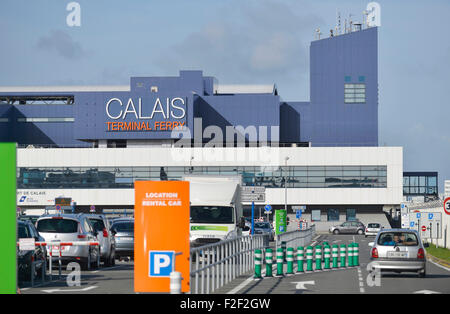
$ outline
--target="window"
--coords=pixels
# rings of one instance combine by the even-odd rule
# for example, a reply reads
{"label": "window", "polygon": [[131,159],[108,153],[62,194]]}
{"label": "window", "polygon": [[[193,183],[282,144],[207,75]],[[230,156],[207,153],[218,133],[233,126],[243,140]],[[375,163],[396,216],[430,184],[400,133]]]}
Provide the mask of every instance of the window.
{"label": "window", "polygon": [[356,210],[354,209],[347,209],[346,216],[346,220],[348,221],[352,221],[356,220]]}
{"label": "window", "polygon": [[311,213],[311,221],[321,221],[321,211],[319,210],[312,210]]}
{"label": "window", "polygon": [[345,103],[365,103],[366,101],[366,85],[364,84],[344,84],[344,99]]}
{"label": "window", "polygon": [[418,244],[418,240],[415,234],[411,232],[386,232],[381,234],[378,241],[378,245],[387,246],[417,246]]}
{"label": "window", "polygon": [[37,117],[31,118],[33,117],[30,117],[26,118],[18,118],[17,121],[20,122],[31,122],[35,123],[50,122],[74,122],[74,118],[67,117],[55,118]]}
{"label": "window", "polygon": [[328,209],[327,217],[327,221],[339,221],[339,210],[337,209]]}

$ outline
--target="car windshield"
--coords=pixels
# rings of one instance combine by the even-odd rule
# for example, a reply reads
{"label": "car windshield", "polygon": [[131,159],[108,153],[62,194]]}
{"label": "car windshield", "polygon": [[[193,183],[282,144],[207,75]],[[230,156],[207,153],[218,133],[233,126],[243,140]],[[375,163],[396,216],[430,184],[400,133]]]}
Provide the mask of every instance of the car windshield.
{"label": "car windshield", "polygon": [[58,218],[60,219],[55,219],[49,218],[51,219],[42,219],[37,222],[37,229],[39,232],[46,233],[77,233],[78,229],[78,222],[74,220],[70,219],[66,219]]}
{"label": "car windshield", "polygon": [[29,231],[25,224],[18,224],[18,238],[31,238],[30,232]]}
{"label": "car windshield", "polygon": [[89,218],[89,220],[95,231],[103,231],[103,230],[105,227],[103,220],[99,219],[91,218]]}
{"label": "car windshield", "polygon": [[385,232],[380,235],[378,241],[378,245],[387,246],[417,246],[418,244],[418,239],[415,233],[409,232]]}
{"label": "car windshield", "polygon": [[134,232],[134,223],[132,222],[118,222],[113,224],[112,229],[113,230],[117,232]]}
{"label": "car windshield", "polygon": [[368,228],[380,228],[380,224],[374,223],[370,223],[369,225],[368,223]]}
{"label": "car windshield", "polygon": [[190,211],[190,216],[191,214],[190,221],[192,223],[229,223],[229,224],[233,223],[233,207],[225,206],[191,206]]}
{"label": "car windshield", "polygon": [[255,223],[255,228],[268,229],[272,228],[271,227],[269,223]]}

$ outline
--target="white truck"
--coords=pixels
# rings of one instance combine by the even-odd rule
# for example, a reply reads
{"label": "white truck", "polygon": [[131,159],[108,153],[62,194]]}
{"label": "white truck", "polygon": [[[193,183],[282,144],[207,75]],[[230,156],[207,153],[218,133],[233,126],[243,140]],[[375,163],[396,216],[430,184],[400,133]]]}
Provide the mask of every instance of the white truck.
{"label": "white truck", "polygon": [[192,175],[186,175],[183,179],[190,182],[190,237],[191,247],[196,247],[212,243],[218,242],[222,240],[234,238],[242,234],[242,230],[245,226],[245,222],[241,200],[241,188],[242,176]]}

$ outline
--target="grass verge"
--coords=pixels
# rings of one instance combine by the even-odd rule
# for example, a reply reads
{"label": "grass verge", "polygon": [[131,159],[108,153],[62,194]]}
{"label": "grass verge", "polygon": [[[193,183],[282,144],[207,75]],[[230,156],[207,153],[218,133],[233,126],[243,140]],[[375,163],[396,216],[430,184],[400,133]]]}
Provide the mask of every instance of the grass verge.
{"label": "grass verge", "polygon": [[429,244],[431,245],[427,248],[426,249],[427,253],[435,257],[445,261],[445,262],[450,263],[450,250],[445,248],[437,248],[436,245],[432,244]]}

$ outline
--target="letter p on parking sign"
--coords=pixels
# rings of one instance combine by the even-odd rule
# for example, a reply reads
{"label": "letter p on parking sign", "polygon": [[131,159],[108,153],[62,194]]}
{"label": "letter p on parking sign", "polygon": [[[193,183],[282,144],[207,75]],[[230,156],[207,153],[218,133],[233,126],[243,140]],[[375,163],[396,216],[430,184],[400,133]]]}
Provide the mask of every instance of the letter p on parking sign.
{"label": "letter p on parking sign", "polygon": [[170,277],[170,273],[174,270],[174,262],[175,252],[171,251],[149,251],[149,277]]}

